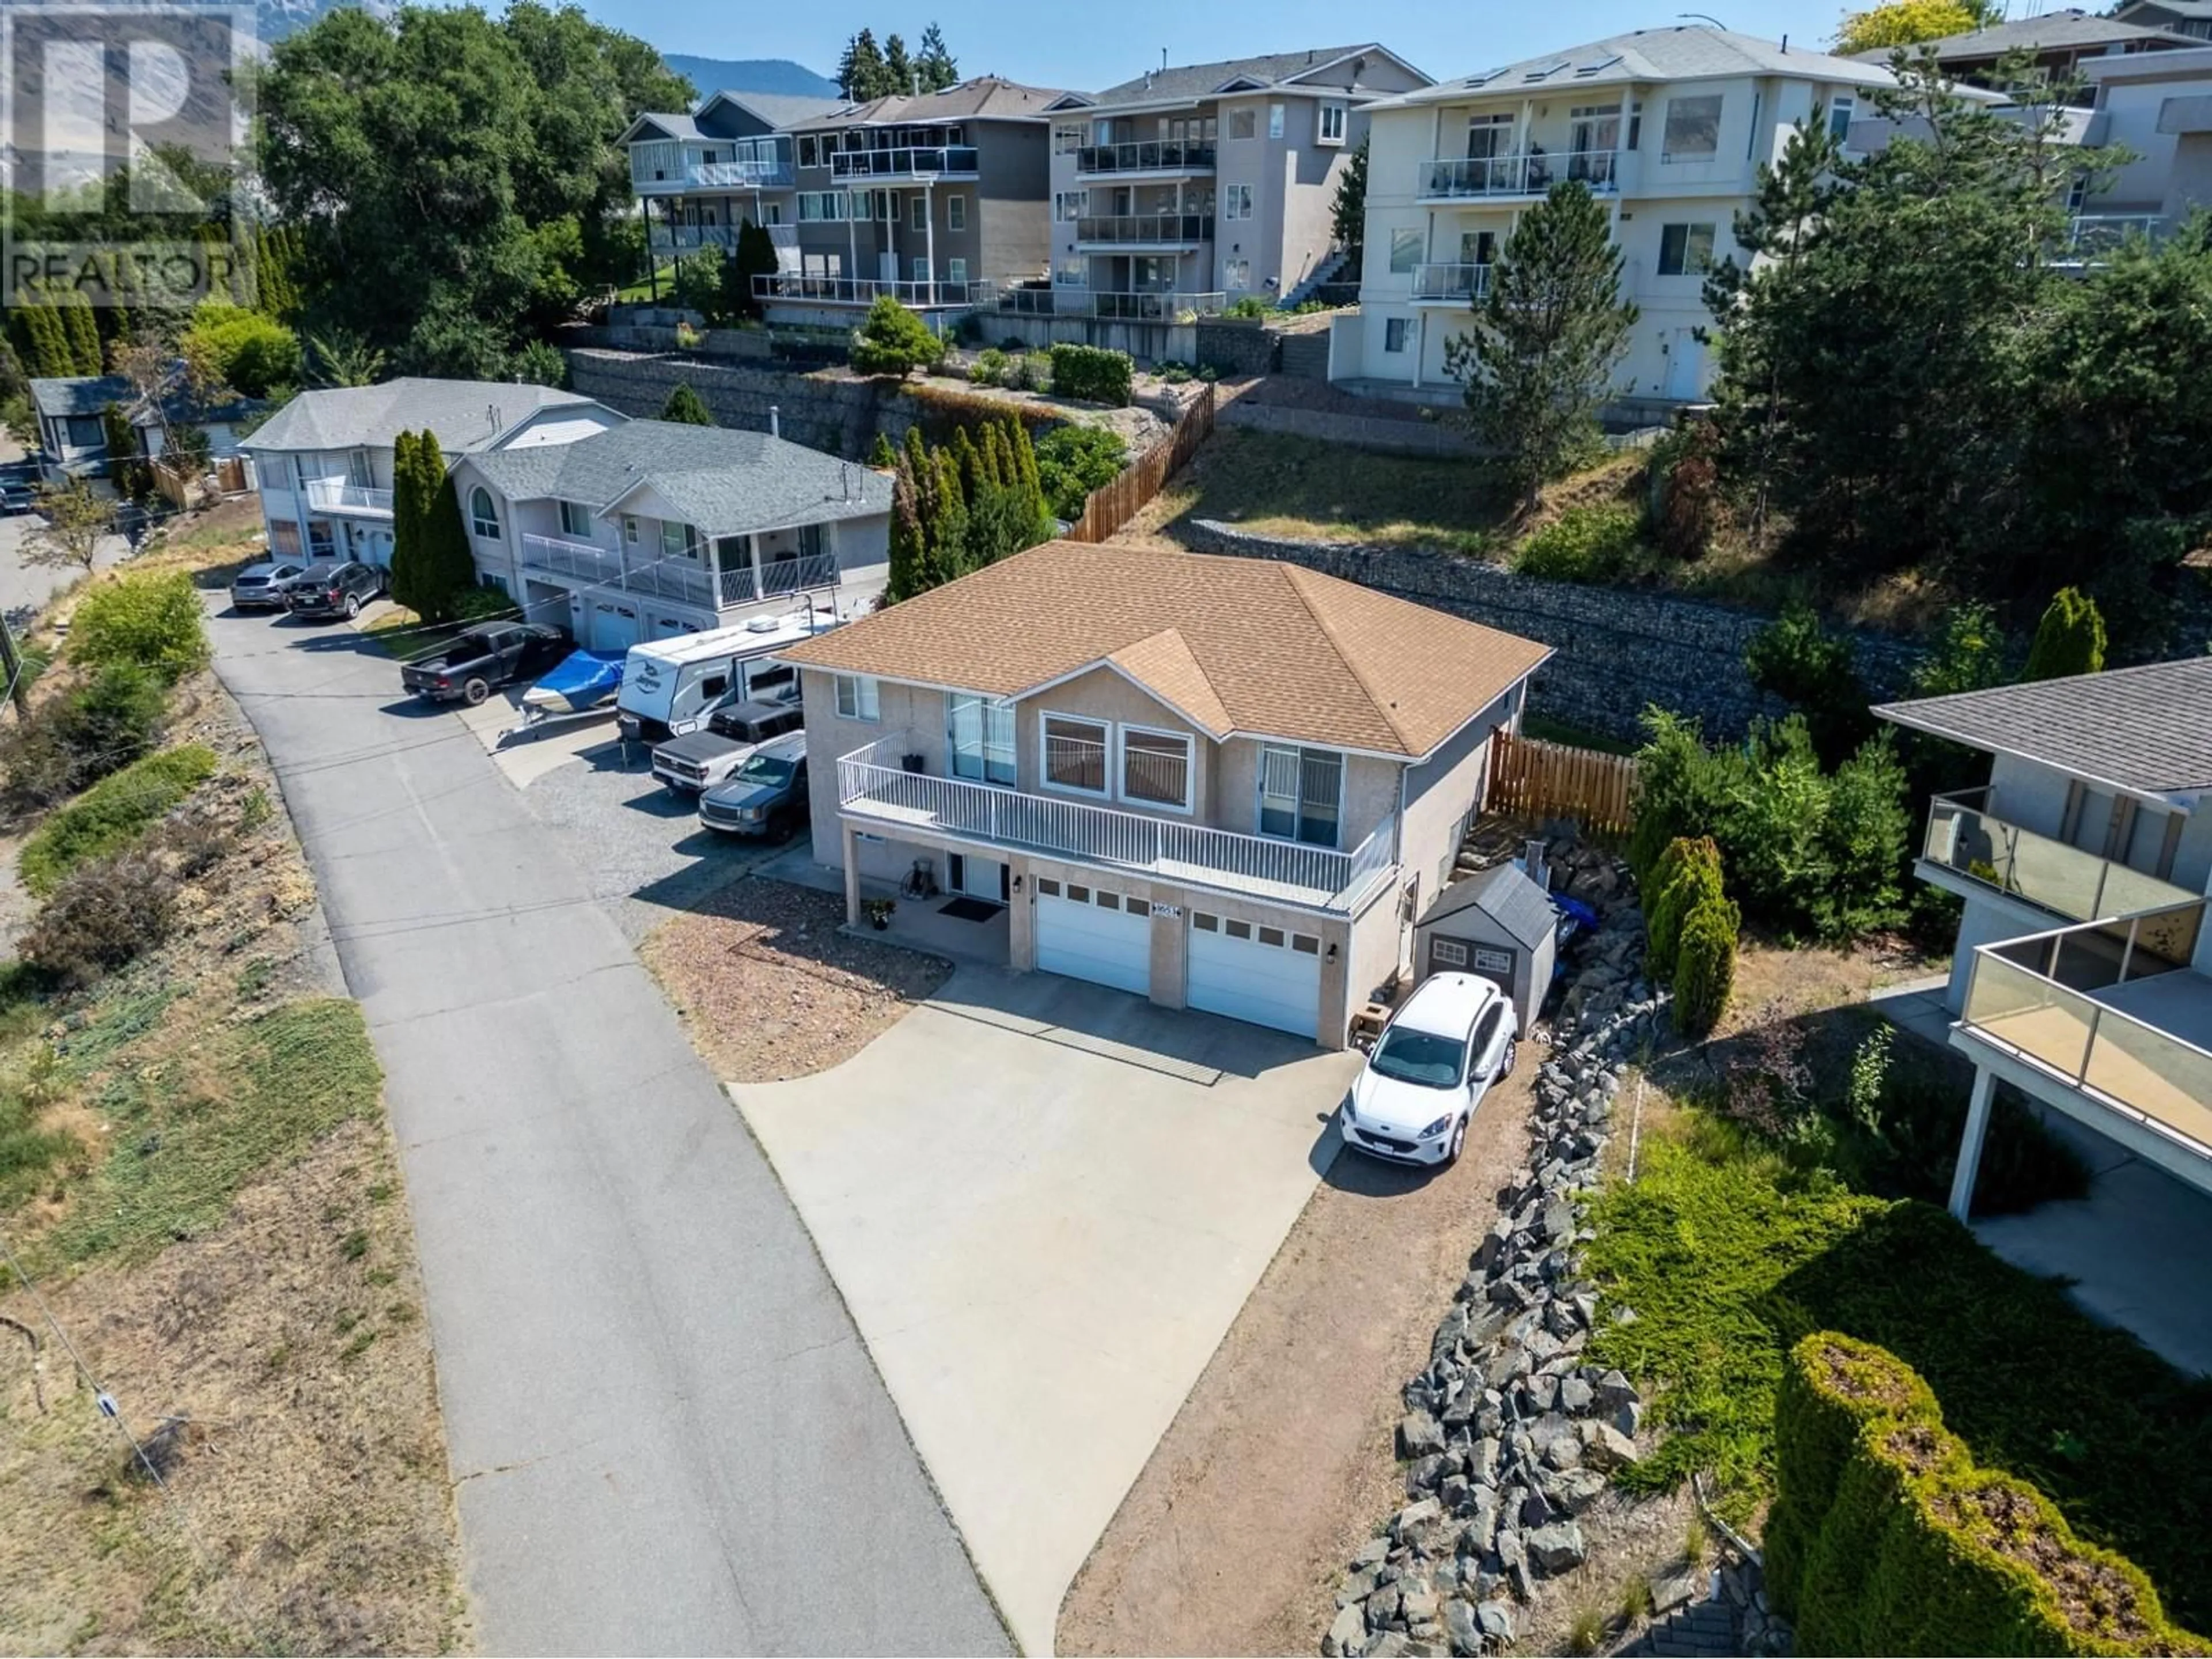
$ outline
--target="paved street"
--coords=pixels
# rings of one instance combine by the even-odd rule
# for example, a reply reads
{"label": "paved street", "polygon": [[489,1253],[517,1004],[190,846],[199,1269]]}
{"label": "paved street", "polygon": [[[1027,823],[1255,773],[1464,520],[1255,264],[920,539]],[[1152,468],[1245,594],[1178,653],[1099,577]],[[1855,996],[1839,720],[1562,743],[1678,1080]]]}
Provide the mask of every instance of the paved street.
{"label": "paved street", "polygon": [[[78,578],[76,568],[28,565],[22,561],[21,550],[25,538],[43,522],[35,514],[19,514],[0,518],[0,608],[12,626],[21,629],[56,594]],[[95,556],[98,568],[105,568],[127,555],[128,545],[120,536],[103,539]]]}
{"label": "paved street", "polygon": [[580,868],[457,717],[400,702],[393,665],[361,651],[351,631],[216,616],[211,623],[221,674],[262,733],[307,848],[339,952],[382,1058],[419,1241],[479,1644],[489,1652],[1005,1652],[1007,1644],[850,1320],[789,1202]]}

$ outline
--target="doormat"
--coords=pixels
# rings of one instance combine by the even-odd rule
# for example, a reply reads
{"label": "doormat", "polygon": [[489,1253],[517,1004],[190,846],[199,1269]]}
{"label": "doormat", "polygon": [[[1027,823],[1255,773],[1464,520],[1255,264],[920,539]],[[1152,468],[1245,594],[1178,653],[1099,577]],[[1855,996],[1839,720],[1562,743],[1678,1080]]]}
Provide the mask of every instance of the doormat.
{"label": "doormat", "polygon": [[1000,913],[1003,907],[963,895],[940,907],[940,914],[971,922],[988,921]]}

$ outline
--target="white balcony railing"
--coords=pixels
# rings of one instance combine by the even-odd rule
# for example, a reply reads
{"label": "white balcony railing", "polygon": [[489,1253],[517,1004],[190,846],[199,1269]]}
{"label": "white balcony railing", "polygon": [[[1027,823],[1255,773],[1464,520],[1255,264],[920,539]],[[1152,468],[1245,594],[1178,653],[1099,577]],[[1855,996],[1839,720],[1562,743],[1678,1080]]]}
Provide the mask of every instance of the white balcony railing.
{"label": "white balcony railing", "polygon": [[2190,968],[2204,925],[2207,901],[2198,901],[1977,948],[1959,1030],[2098,1103],[2153,1128],[2205,1157],[2212,1157],[2212,982]]}
{"label": "white balcony railing", "polygon": [[907,769],[904,761],[918,750],[910,735],[900,734],[878,740],[838,760],[839,800],[844,813],[896,830],[902,826],[1114,868],[1149,872],[1161,878],[1328,911],[1351,911],[1393,862],[1395,823],[1386,818],[1358,848],[1348,853],[1268,839]]}
{"label": "white balcony railing", "polygon": [[732,606],[836,585],[840,576],[834,556],[825,554],[766,561],[757,574],[748,565],[720,570],[717,577],[720,605]]}
{"label": "white balcony railing", "polygon": [[1926,827],[1921,856],[1927,864],[1964,878],[1979,888],[2018,897],[2067,921],[2087,922],[2195,901],[2197,894],[2108,859],[2008,823],[1994,811],[1991,790],[1985,788],[1936,797]]}
{"label": "white balcony railing", "polygon": [[392,515],[392,492],[389,489],[361,485],[340,476],[308,480],[305,488],[312,511],[387,518]]}
{"label": "white balcony railing", "polygon": [[886,295],[913,309],[942,308],[988,303],[995,293],[995,284],[984,282],[908,282],[778,273],[755,275],[753,289],[757,298],[864,307]]}
{"label": "white balcony railing", "polygon": [[975,147],[957,145],[841,151],[831,155],[832,177],[841,180],[933,179],[943,177],[974,178],[978,173],[979,155]]}
{"label": "white balcony railing", "polygon": [[524,565],[641,595],[664,598],[710,611],[718,607],[715,574],[703,564],[680,559],[653,558],[627,567],[620,550],[555,538],[526,533],[520,538]]}
{"label": "white balcony railing", "polygon": [[1620,156],[1611,149],[1559,152],[1537,151],[1487,157],[1443,157],[1419,162],[1417,196],[1425,200],[1541,196],[1555,183],[1571,180],[1584,183],[1595,193],[1609,193],[1620,186]]}
{"label": "white balcony railing", "polygon": [[1469,303],[1487,296],[1492,267],[1487,264],[1418,264],[1413,273],[1413,297],[1416,301],[1435,303]]}
{"label": "white balcony railing", "polygon": [[695,163],[686,169],[686,181],[698,187],[746,190],[790,187],[793,179],[793,167],[788,161],[741,160],[736,161]]}
{"label": "white balcony railing", "polygon": [[650,244],[654,252],[679,252],[714,249],[727,253],[734,252],[738,230],[733,227],[654,224],[650,230]]}

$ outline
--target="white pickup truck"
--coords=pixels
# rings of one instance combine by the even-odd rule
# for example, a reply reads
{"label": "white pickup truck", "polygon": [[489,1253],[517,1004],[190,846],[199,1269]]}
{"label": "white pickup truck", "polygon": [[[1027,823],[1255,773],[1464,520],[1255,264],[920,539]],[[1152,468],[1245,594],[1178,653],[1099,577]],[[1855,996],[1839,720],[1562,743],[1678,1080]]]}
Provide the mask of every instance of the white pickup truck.
{"label": "white pickup truck", "polygon": [[672,790],[696,794],[712,788],[732,775],[760,744],[780,735],[803,728],[803,708],[791,702],[751,701],[729,704],[715,710],[704,727],[657,745],[652,752],[652,771]]}

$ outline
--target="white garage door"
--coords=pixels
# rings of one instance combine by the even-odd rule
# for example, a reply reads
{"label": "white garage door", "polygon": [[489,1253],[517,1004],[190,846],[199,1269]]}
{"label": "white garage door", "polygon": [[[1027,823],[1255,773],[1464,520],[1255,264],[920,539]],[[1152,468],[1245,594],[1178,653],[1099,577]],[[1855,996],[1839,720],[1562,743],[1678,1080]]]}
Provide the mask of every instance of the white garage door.
{"label": "white garage door", "polygon": [[634,608],[600,602],[593,606],[587,619],[589,638],[588,649],[605,652],[623,651],[638,641],[641,635],[639,616]]}
{"label": "white garage door", "polygon": [[1191,1006],[1310,1038],[1317,1036],[1320,981],[1320,941],[1316,937],[1193,911],[1189,939],[1188,1001]]}
{"label": "white garage door", "polygon": [[1040,969],[1109,986],[1143,996],[1150,991],[1150,902],[1113,890],[1040,878],[1036,882],[1036,965]]}

